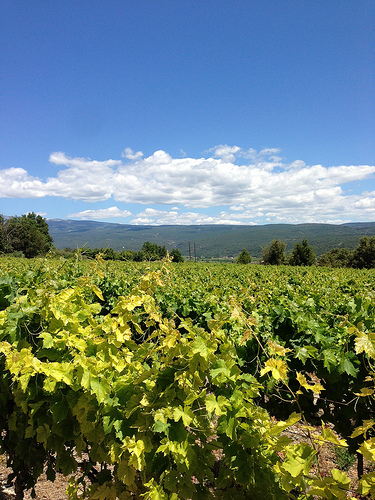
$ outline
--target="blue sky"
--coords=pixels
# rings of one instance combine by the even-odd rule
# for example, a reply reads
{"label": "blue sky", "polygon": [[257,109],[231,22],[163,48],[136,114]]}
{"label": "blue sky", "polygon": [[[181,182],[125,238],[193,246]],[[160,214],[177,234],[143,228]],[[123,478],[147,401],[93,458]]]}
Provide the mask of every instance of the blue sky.
{"label": "blue sky", "polygon": [[0,213],[13,216],[33,211],[47,218],[76,218],[135,224],[243,224],[368,221],[375,219],[375,3],[371,0],[294,1],[290,0],[200,0],[89,0],[39,1],[3,0],[0,7],[0,96]]}

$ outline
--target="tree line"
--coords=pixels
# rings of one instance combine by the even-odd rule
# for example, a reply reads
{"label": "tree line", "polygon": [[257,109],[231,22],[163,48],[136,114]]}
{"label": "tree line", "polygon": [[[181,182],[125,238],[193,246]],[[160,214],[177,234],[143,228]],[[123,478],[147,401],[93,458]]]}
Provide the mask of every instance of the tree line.
{"label": "tree line", "polygon": [[[154,261],[158,261],[168,256],[168,252],[165,246],[158,245],[147,241],[143,245],[141,251],[124,250],[117,252],[111,248],[96,248],[92,249],[88,248],[83,249],[81,253],[90,258],[95,258],[96,255],[100,254],[104,260],[135,261],[133,262]],[[169,254],[173,262],[183,262],[184,260],[183,256],[178,248],[173,248]],[[65,249],[65,252],[74,252],[72,249]]]}
{"label": "tree line", "polygon": [[[316,264],[322,266],[335,267],[368,268],[375,268],[375,236],[363,236],[360,240],[358,246],[353,250],[346,248],[335,248],[323,254],[317,259],[314,250],[305,237],[302,242],[296,243],[290,255],[286,255],[286,243],[275,238],[262,252],[262,263],[266,265],[277,265],[310,266]],[[67,247],[63,252],[53,248],[53,240],[49,232],[48,224],[43,217],[32,212],[24,215],[6,218],[0,214],[0,254],[11,254],[22,257],[31,258],[40,255],[44,255],[53,249],[59,254],[66,257],[73,256],[77,252]],[[142,261],[156,261],[165,258],[168,252],[164,246],[149,242],[145,242],[140,251],[124,250],[117,252],[111,248],[96,248],[92,249],[86,248],[80,252],[90,258],[94,258],[99,252],[105,260]],[[250,254],[245,248],[237,257],[236,262],[242,264],[248,264],[252,261]],[[184,258],[178,248],[174,248],[169,254],[173,262],[183,262]]]}
{"label": "tree line", "polygon": [[[0,214],[0,254],[11,254],[15,256],[22,257],[31,258],[47,254],[49,251],[54,250],[56,254],[65,257],[70,257],[75,255],[76,251],[69,248],[62,250],[55,249],[53,245],[53,239],[50,234],[48,224],[45,219],[41,216],[32,212],[24,215],[6,218]],[[79,251],[89,258],[93,258],[100,253],[104,260],[122,260],[139,262],[142,261],[155,261],[160,260],[166,257],[168,252],[164,246],[157,245],[156,243],[145,242],[140,251],[125,250],[117,252],[111,248],[87,248]],[[173,262],[183,262],[183,256],[178,248],[174,248],[169,254]]]}
{"label": "tree line", "polygon": [[[262,263],[266,265],[286,265],[286,264],[298,266],[310,266],[316,263],[316,258],[314,250],[308,243],[307,239],[303,239],[302,243],[297,242],[289,257],[287,257],[286,250],[286,243],[279,240],[280,239],[275,239],[268,246],[263,249]],[[241,264],[249,264],[251,261],[250,253],[244,248],[235,261]]]}
{"label": "tree line", "polygon": [[[358,246],[353,250],[346,248],[341,249],[335,248],[326,252],[317,259],[314,250],[309,244],[306,238],[301,242],[297,242],[289,256],[286,253],[286,243],[276,239],[271,242],[270,245],[264,248],[262,254],[262,263],[266,265],[281,265],[304,266],[310,266],[316,264],[321,266],[334,267],[346,267],[362,269],[366,269],[375,268],[375,236],[369,237],[365,236],[360,239]],[[235,261],[241,264],[247,264],[251,262],[251,257],[249,252],[244,248]]]}

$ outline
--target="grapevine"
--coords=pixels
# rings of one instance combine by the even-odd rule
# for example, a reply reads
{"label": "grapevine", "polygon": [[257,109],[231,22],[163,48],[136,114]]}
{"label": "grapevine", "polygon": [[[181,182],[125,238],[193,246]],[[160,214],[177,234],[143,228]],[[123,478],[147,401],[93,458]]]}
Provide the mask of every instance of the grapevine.
{"label": "grapevine", "polygon": [[[348,498],[357,494],[375,496],[375,475],[371,471],[361,476],[356,494],[346,472],[334,468],[328,478],[312,470],[323,443],[330,442],[336,446],[353,448],[370,463],[375,461],[372,412],[374,388],[374,311],[372,289],[374,275],[369,271],[335,270],[336,282],[328,270],[254,268],[245,274],[240,266],[179,266],[169,263],[123,267],[121,273],[99,259],[93,265],[81,260],[68,264],[46,259],[33,272],[21,261],[4,259],[0,281],[0,391],[1,452],[6,453],[15,481],[17,500],[23,498],[24,489],[32,489],[44,469],[52,481],[57,471],[72,476],[67,492],[70,499],[108,499],[273,498],[277,499]],[[294,443],[284,432],[299,422],[307,432],[307,442]],[[338,413],[344,407],[347,425],[340,428]],[[323,418],[320,432],[310,425]],[[336,433],[326,423],[334,424]]]}

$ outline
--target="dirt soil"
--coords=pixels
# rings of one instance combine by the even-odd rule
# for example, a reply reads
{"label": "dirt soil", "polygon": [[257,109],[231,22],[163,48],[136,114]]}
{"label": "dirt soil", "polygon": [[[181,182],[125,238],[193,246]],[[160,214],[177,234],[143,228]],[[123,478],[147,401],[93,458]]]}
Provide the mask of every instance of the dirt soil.
{"label": "dirt soil", "polygon": [[[65,477],[61,474],[57,474],[56,479],[53,483],[47,480],[46,476],[42,475],[39,479],[35,488],[36,494],[35,500],[67,500],[66,489],[69,478]],[[323,476],[328,476],[332,468],[337,467],[334,446],[324,444],[319,453],[320,459],[320,471]],[[11,470],[6,467],[6,460],[4,456],[0,456],[0,500],[14,500],[15,494],[13,485],[7,485],[7,477]],[[299,424],[295,424],[285,432],[296,442],[308,441],[306,433]],[[359,499],[364,497],[354,493],[357,485],[357,466],[356,462],[348,469],[347,473],[351,480],[351,487],[352,489],[351,496]],[[32,500],[31,491],[25,491],[25,500]],[[370,472],[369,464],[364,463],[364,473]]]}
{"label": "dirt soil", "polygon": [[[67,500],[66,490],[68,479],[61,474],[56,474],[56,479],[53,483],[47,480],[46,476],[43,474],[39,479],[36,486],[36,500]],[[6,467],[6,460],[3,455],[0,459],[0,500],[14,500],[15,494],[13,485],[7,485],[7,479],[8,475],[12,471]],[[25,492],[24,500],[31,500],[31,490]]]}

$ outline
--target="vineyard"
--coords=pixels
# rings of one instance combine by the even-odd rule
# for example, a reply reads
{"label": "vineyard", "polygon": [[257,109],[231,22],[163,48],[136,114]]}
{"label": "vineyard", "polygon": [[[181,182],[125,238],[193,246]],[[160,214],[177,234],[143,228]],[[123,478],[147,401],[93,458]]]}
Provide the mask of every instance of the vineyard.
{"label": "vineyard", "polygon": [[[164,500],[193,499],[316,499],[375,498],[375,421],[373,412],[375,388],[375,270],[366,270],[223,264],[172,263],[167,259],[158,263],[131,263],[81,259],[78,254],[76,260],[0,258],[0,449],[11,469],[17,500],[22,499],[26,490],[32,490],[43,471],[52,482],[59,471],[70,478],[67,493],[69,499],[115,500],[136,499]],[[358,479],[354,480],[338,465],[327,471],[322,450],[328,445],[339,454],[356,457]],[[296,427],[306,438],[295,440],[289,430]]]}

